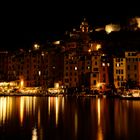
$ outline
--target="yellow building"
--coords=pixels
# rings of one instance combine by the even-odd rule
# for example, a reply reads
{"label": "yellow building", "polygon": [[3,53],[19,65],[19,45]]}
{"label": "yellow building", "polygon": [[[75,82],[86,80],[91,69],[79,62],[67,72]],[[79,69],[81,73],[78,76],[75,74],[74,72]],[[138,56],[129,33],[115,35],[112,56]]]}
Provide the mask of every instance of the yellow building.
{"label": "yellow building", "polygon": [[124,82],[126,82],[126,58],[122,58],[118,57],[120,58],[113,58],[113,63],[114,67],[113,65],[114,71],[113,70],[114,73],[114,84],[116,88],[119,88],[124,86]]}
{"label": "yellow building", "polygon": [[100,84],[100,72],[101,60],[101,56],[98,54],[94,54],[93,56],[92,54],[91,60],[91,64],[92,68],[91,68],[90,83],[90,89],[93,90],[97,89],[98,87],[99,82]]}

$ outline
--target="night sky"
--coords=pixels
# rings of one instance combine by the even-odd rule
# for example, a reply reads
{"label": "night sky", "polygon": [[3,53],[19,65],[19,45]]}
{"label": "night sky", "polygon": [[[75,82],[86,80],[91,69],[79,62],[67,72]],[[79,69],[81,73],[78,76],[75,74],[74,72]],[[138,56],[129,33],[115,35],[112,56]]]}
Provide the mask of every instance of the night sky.
{"label": "night sky", "polygon": [[86,17],[92,27],[101,26],[111,22],[122,22],[129,17],[136,16],[140,15],[140,11],[136,5],[130,2],[126,4],[119,1],[106,2],[102,1],[84,1],[86,2],[80,1],[79,2],[73,1],[64,1],[66,2],[58,1],[54,1],[48,2],[34,2],[30,3],[25,1],[23,3],[22,1],[16,2],[6,2],[1,5],[0,16],[1,20],[1,24],[0,29],[1,33],[0,42],[1,40],[0,49],[6,48],[10,49],[17,48],[29,47],[35,42],[44,42],[49,39],[61,38],[61,35],[67,30],[72,30],[73,27],[78,27],[84,17]]}

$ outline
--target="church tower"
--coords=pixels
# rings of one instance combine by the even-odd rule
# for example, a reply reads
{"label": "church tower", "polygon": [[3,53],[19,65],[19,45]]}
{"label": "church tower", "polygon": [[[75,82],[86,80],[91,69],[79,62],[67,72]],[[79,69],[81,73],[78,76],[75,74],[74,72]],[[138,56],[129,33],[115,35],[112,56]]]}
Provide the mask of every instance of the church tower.
{"label": "church tower", "polygon": [[84,19],[81,23],[80,28],[81,32],[89,32],[89,26],[87,20],[86,22],[86,18],[84,18]]}

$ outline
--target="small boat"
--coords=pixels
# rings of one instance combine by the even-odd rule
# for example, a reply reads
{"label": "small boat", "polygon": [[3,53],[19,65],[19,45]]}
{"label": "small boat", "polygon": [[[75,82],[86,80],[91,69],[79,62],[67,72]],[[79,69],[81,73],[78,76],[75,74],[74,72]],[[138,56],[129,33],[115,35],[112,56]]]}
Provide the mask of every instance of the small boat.
{"label": "small boat", "polygon": [[121,95],[120,96],[121,99],[129,99],[138,100],[139,99],[140,101],[140,90],[138,89],[131,89],[127,91],[126,91]]}

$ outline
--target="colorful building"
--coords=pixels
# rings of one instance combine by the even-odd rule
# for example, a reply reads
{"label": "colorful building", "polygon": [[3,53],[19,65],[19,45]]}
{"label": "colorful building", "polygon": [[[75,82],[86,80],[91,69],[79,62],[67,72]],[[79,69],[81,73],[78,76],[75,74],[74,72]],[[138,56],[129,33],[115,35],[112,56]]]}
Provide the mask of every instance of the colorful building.
{"label": "colorful building", "polygon": [[114,74],[114,84],[116,88],[124,87],[124,83],[126,82],[126,77],[127,79],[126,74],[126,58],[122,57],[120,58],[119,56],[118,58],[114,58],[113,61],[114,69],[113,74],[114,72],[113,76]]}

